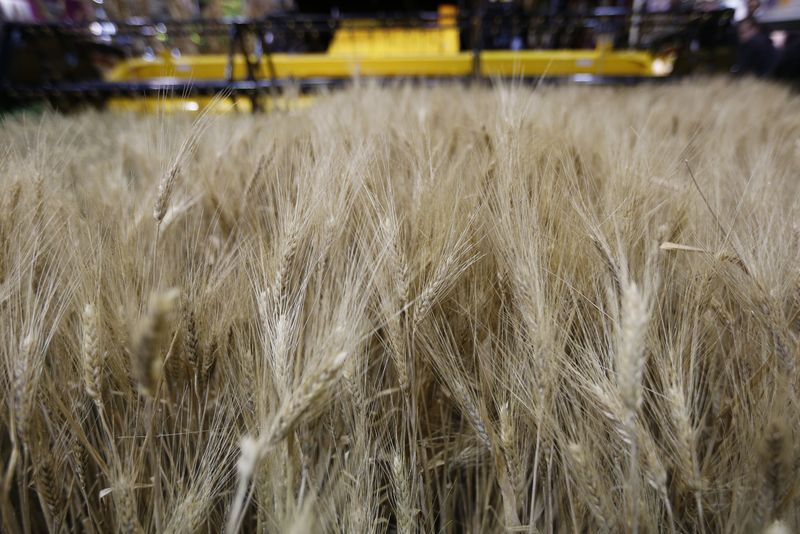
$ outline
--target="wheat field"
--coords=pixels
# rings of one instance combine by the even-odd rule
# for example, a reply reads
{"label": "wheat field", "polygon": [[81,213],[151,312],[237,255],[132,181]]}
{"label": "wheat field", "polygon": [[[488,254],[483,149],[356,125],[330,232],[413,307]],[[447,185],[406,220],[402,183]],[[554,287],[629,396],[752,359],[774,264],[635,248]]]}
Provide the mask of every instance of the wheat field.
{"label": "wheat field", "polygon": [[751,81],[702,80],[631,88],[406,86],[383,88],[365,84],[319,98],[307,109],[256,115],[145,116],[94,112],[5,117],[0,132],[0,377],[0,512],[3,532],[347,532],[666,532],[785,533],[800,528],[798,365],[800,347],[800,98],[785,88]]}

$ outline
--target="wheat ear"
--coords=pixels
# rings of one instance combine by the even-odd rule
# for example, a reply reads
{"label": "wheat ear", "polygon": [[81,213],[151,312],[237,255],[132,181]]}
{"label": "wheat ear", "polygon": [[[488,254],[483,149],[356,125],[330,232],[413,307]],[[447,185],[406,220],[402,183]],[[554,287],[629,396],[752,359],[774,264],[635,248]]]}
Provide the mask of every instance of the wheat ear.
{"label": "wheat ear", "polygon": [[148,313],[140,325],[137,335],[133,355],[133,372],[141,391],[152,396],[162,375],[164,359],[160,352],[160,344],[167,335],[170,325],[170,317],[174,310],[179,296],[179,291],[175,288],[152,297]]}
{"label": "wheat ear", "polygon": [[267,430],[256,440],[247,436],[241,442],[241,455],[238,463],[239,483],[228,517],[226,532],[232,534],[238,530],[242,517],[250,483],[254,471],[262,457],[290,433],[302,418],[323,405],[325,397],[330,394],[333,386],[338,380],[348,356],[347,352],[343,351],[330,358],[325,359],[314,371],[308,374],[305,378],[280,407]]}
{"label": "wheat ear", "polygon": [[649,317],[646,300],[634,283],[629,282],[623,289],[619,338],[616,354],[616,375],[618,391],[624,410],[624,422],[631,437],[631,446],[628,490],[631,500],[629,514],[629,528],[634,534],[638,532],[639,505],[637,468],[638,456],[637,436],[635,430],[635,420],[643,399],[642,380],[645,362],[645,337]]}
{"label": "wheat ear", "polygon": [[35,398],[33,371],[30,366],[34,342],[33,336],[29,335],[22,339],[19,352],[14,367],[13,384],[15,415],[15,421],[18,433],[23,441],[27,441],[32,421]]}
{"label": "wheat ear", "polygon": [[103,410],[102,388],[103,384],[103,366],[104,360],[101,347],[99,319],[93,304],[86,304],[82,316],[82,348],[83,356],[82,360],[84,388],[90,398],[102,413]]}
{"label": "wheat ear", "polygon": [[601,485],[597,479],[596,472],[586,456],[584,448],[579,443],[570,443],[567,448],[568,457],[574,465],[574,474],[579,484],[579,488],[584,496],[587,507],[592,516],[595,520],[602,531],[609,531],[609,523],[605,516],[603,499],[601,489]]}
{"label": "wheat ear", "polygon": [[414,530],[415,513],[412,505],[411,492],[408,482],[407,472],[402,458],[399,454],[395,453],[392,459],[392,483],[394,491],[395,505],[395,514],[398,534],[411,534]]}

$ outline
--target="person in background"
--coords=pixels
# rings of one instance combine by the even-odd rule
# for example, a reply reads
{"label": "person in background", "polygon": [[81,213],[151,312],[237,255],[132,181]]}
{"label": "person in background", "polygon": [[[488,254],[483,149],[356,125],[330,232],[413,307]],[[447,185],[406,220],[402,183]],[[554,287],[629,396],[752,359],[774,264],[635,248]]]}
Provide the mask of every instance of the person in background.
{"label": "person in background", "polygon": [[760,77],[772,76],[776,67],[778,58],[776,50],[770,38],[761,28],[755,18],[748,16],[740,22],[737,28],[738,43],[737,58],[732,72],[739,75],[754,75]]}
{"label": "person in background", "polygon": [[770,37],[776,48],[777,59],[772,74],[776,79],[792,82],[800,89],[800,33],[796,32],[778,31],[774,31]]}

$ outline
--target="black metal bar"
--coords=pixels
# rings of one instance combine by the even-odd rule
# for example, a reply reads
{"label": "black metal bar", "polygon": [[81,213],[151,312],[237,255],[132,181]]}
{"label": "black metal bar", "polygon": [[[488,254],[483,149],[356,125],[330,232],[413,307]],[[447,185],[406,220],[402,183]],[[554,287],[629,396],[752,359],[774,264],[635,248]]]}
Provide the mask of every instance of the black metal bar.
{"label": "black metal bar", "polygon": [[247,79],[252,81],[256,80],[257,76],[254,63],[248,50],[246,44],[246,36],[240,33],[239,38],[239,48],[245,62],[246,71]]}
{"label": "black metal bar", "polygon": [[[247,37],[246,32],[250,29],[246,26],[240,25],[237,34],[237,39],[239,51],[242,55],[245,63],[247,80],[253,82],[257,82],[257,72],[247,47]],[[252,109],[255,112],[260,111],[260,105],[259,96],[260,90],[257,83],[255,89],[249,93]]]}
{"label": "black metal bar", "polygon": [[233,82],[235,49],[239,31],[238,24],[234,24],[229,27],[228,36],[229,34],[229,46],[225,70],[225,79],[229,82]]}
{"label": "black metal bar", "polygon": [[[0,94],[8,95],[15,98],[38,97],[45,96],[49,94],[72,95],[89,93],[105,97],[148,96],[178,94],[182,96],[209,95],[226,92],[233,95],[246,94],[275,87],[281,89],[295,87],[302,92],[312,91],[316,89],[347,86],[352,80],[345,78],[327,78],[321,77],[299,80],[281,80],[273,81],[268,79],[227,81],[222,80],[196,81],[189,81],[178,79],[164,79],[136,82],[113,82],[97,81],[53,83],[46,86],[36,85],[12,85],[0,86]],[[633,83],[652,82],[652,78],[632,76],[611,76],[573,75],[551,77],[546,80],[554,83],[565,82],[588,84],[607,83]],[[462,82],[472,78],[468,77],[435,76],[422,78],[411,78],[379,77],[371,78],[381,83],[390,85],[400,83],[438,84],[453,82]],[[542,83],[542,78],[538,76],[513,77],[514,82],[527,83]],[[482,82],[493,84],[493,80],[481,78]]]}
{"label": "black metal bar", "polygon": [[259,48],[260,54],[257,59],[257,63],[260,68],[261,64],[261,56],[263,56],[267,65],[268,70],[271,82],[270,91],[272,97],[277,103],[277,74],[272,57],[271,47],[267,41],[266,34],[262,28],[258,28],[258,34],[260,46]]}
{"label": "black metal bar", "polygon": [[475,4],[477,8],[472,18],[472,77],[476,79],[480,77],[481,73],[481,53],[483,46],[483,4],[482,0],[474,0]]}

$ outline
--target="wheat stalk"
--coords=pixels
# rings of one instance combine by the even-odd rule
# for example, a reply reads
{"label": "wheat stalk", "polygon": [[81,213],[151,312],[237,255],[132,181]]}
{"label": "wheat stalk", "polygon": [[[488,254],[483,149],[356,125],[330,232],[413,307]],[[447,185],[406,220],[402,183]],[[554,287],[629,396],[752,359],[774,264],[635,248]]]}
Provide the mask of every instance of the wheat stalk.
{"label": "wheat stalk", "polygon": [[325,358],[315,370],[307,376],[284,402],[265,431],[255,440],[246,437],[241,444],[242,452],[238,466],[239,486],[228,516],[227,532],[232,533],[238,530],[250,480],[257,464],[269,450],[283,440],[294,428],[300,419],[319,408],[324,398],[331,393],[331,388],[337,381],[349,354],[343,351],[330,358]]}
{"label": "wheat stalk", "polygon": [[119,532],[126,534],[140,534],[144,532],[139,521],[136,499],[133,485],[133,481],[127,478],[119,480],[113,490],[112,495],[113,495],[117,521],[117,528]]}
{"label": "wheat stalk", "polygon": [[[6,409],[0,416],[0,532],[14,534],[43,531],[130,532],[312,531],[623,532],[782,532],[798,526],[797,368],[800,239],[797,188],[798,96],[780,85],[713,80],[610,90],[495,83],[490,87],[379,85],[361,82],[349,90],[314,96],[313,106],[254,116],[233,113],[211,120],[101,112],[3,116],[0,131],[0,395]],[[155,155],[164,139],[183,141],[163,167]],[[295,29],[310,36],[319,29],[297,20]],[[703,197],[686,173],[688,159]],[[227,95],[232,108],[243,98]]]}
{"label": "wheat stalk", "polygon": [[499,407],[498,411],[500,427],[500,442],[510,475],[515,492],[521,491],[524,485],[525,473],[525,466],[520,457],[517,445],[517,439],[515,422],[510,410],[509,402],[505,402]]}
{"label": "wheat stalk", "polygon": [[623,423],[626,427],[631,442],[630,465],[627,487],[630,498],[628,524],[634,534],[638,533],[639,513],[638,484],[637,472],[639,445],[635,428],[635,420],[643,400],[642,380],[645,363],[645,338],[648,321],[647,303],[637,286],[629,281],[623,288],[621,307],[621,321],[616,356],[616,377],[617,387],[623,410]]}
{"label": "wheat stalk", "polygon": [[30,368],[33,355],[34,341],[33,335],[27,335],[21,341],[18,354],[14,364],[13,382],[14,404],[15,409],[14,413],[17,431],[24,442],[28,440],[31,428],[35,398],[35,382],[33,376],[34,370]]}
{"label": "wheat stalk", "polygon": [[642,402],[642,377],[645,364],[645,337],[649,316],[646,301],[635,284],[629,283],[623,289],[621,312],[621,323],[616,358],[617,371],[616,376],[619,393],[630,420],[637,414]]}
{"label": "wheat stalk", "polygon": [[759,514],[766,521],[782,519],[781,515],[783,511],[785,499],[792,481],[791,477],[794,469],[791,464],[787,432],[784,421],[779,417],[769,423],[764,434],[759,453],[761,486],[757,504]]}
{"label": "wheat stalk", "polygon": [[160,347],[169,333],[171,322],[171,317],[179,297],[179,291],[174,288],[163,293],[159,293],[152,296],[147,314],[139,326],[134,347],[132,367],[134,375],[141,391],[148,395],[153,395],[160,380],[163,372],[164,358],[160,351]]}
{"label": "wheat stalk", "polygon": [[34,477],[38,494],[43,506],[46,510],[49,525],[51,530],[59,530],[59,525],[63,512],[65,512],[65,503],[62,496],[60,488],[56,483],[51,464],[51,458],[47,450],[43,450],[36,454],[36,461],[34,467]]}
{"label": "wheat stalk", "polygon": [[397,524],[397,532],[400,534],[410,534],[415,531],[415,512],[412,503],[411,491],[408,482],[407,472],[403,460],[399,454],[395,453],[392,459],[391,473],[394,490],[395,504],[395,513]]}
{"label": "wheat stalk", "polygon": [[193,155],[197,148],[199,139],[210,124],[210,118],[209,111],[213,105],[205,109],[194,122],[190,133],[183,141],[172,163],[166,173],[163,174],[159,182],[157,194],[153,210],[153,216],[157,223],[161,223],[166,215],[169,205],[176,183],[177,179],[183,170],[186,160]]}
{"label": "wheat stalk", "polygon": [[601,531],[607,532],[609,529],[609,523],[605,516],[606,507],[603,500],[600,483],[596,479],[594,467],[590,465],[583,447],[579,444],[574,442],[568,444],[567,451],[570,459],[574,465],[574,473],[579,482],[579,487],[584,495],[586,504]]}
{"label": "wheat stalk", "polygon": [[104,358],[101,339],[99,318],[93,305],[88,303],[84,308],[82,316],[82,348],[83,356],[82,360],[84,388],[89,397],[95,404],[101,413],[103,410],[103,400],[102,396],[103,384]]}

